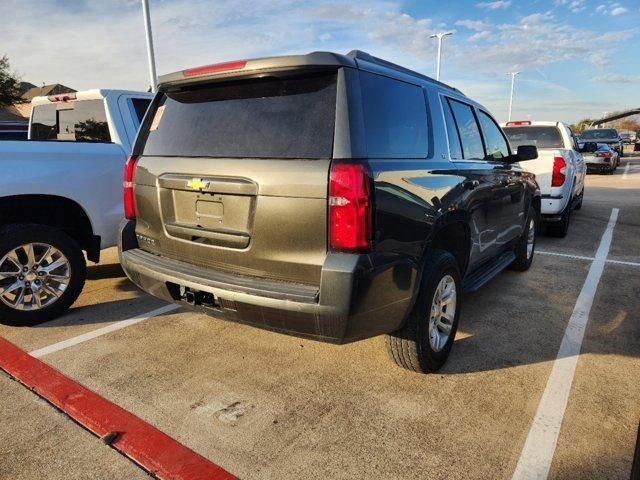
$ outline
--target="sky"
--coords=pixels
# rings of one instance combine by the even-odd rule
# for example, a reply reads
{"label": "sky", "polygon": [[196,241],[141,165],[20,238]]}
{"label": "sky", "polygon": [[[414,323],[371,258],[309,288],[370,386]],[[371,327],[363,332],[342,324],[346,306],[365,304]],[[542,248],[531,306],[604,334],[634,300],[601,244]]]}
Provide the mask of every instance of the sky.
{"label": "sky", "polygon": [[[356,48],[435,77],[436,41],[429,36],[435,32],[452,31],[454,35],[444,40],[441,80],[457,88],[492,111],[499,121],[506,121],[510,84],[509,71],[521,71],[516,80],[513,119],[576,121],[585,117],[596,118],[607,112],[640,107],[640,0],[492,0],[454,1],[414,0],[330,1],[308,0],[149,0],[158,74],[223,61],[324,50],[345,53]],[[8,54],[12,67],[23,80],[38,84],[60,83],[79,90],[91,88],[119,88],[147,90],[149,77],[140,0],[0,0],[0,18],[5,19],[0,36],[0,55]],[[20,18],[10,21],[20,11]]]}

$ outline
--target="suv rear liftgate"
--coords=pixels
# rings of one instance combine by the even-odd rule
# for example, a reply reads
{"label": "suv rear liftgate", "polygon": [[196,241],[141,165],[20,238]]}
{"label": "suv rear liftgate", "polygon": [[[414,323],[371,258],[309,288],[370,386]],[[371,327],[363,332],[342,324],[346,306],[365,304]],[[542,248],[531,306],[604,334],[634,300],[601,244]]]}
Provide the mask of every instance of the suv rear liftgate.
{"label": "suv rear liftgate", "polygon": [[344,72],[336,65],[320,68],[274,71],[249,78],[225,78],[214,81],[163,84],[149,112],[136,145],[131,171],[135,171],[135,233],[139,247],[122,252],[122,265],[137,264],[130,278],[144,289],[166,299],[217,310],[220,315],[282,331],[338,342],[343,341],[358,255],[327,254],[327,195],[329,171],[334,153],[338,83],[344,83]]}

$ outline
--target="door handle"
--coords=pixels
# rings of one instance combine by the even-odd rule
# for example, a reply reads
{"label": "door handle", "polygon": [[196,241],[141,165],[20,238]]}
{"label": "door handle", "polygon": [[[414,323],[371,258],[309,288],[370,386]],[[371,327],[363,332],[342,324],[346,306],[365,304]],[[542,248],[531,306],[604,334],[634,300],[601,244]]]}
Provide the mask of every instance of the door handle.
{"label": "door handle", "polygon": [[463,183],[463,185],[466,189],[471,190],[472,190],[479,186],[480,182],[477,180],[471,180]]}

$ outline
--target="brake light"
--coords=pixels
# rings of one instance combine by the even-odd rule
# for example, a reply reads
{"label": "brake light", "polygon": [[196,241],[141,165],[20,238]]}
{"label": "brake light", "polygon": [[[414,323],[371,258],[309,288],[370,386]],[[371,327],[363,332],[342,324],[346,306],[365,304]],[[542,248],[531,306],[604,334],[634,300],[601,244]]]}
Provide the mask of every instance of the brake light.
{"label": "brake light", "polygon": [[361,251],[369,249],[371,245],[372,225],[372,208],[370,180],[367,172],[364,166],[360,164],[346,164],[333,164],[330,171],[328,208],[329,212],[329,245],[331,250],[350,251]]}
{"label": "brake light", "polygon": [[66,102],[77,99],[76,93],[67,93],[63,94],[51,95],[47,97],[50,102]]}
{"label": "brake light", "polygon": [[520,126],[531,125],[531,121],[510,121],[506,123],[506,126]]}
{"label": "brake light", "polygon": [[124,194],[123,200],[125,217],[132,220],[136,218],[136,212],[134,198],[134,191],[133,186],[137,157],[133,156],[130,156],[125,163],[124,174],[123,188]]}
{"label": "brake light", "polygon": [[243,61],[236,61],[214,64],[201,66],[183,70],[183,75],[189,76],[225,71],[243,69],[246,65],[247,61],[241,60]]}
{"label": "brake light", "polygon": [[566,177],[565,175],[566,171],[566,162],[563,157],[557,156],[559,157],[554,157],[554,161],[552,177],[552,186],[556,187],[564,184]]}

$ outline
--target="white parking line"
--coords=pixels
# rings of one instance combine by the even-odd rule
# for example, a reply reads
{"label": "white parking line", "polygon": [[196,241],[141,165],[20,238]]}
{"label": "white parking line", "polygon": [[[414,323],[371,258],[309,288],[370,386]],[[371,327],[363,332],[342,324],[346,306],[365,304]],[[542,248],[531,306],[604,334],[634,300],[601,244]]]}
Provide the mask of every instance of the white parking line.
{"label": "white parking line", "polygon": [[[594,260],[594,257],[583,256],[579,255],[560,253],[559,252],[539,251],[536,250],[536,254],[552,256],[557,256],[581,260],[592,261]],[[605,262],[610,263],[631,266],[640,267],[640,263],[638,262],[624,261],[620,260],[606,259]]]}
{"label": "white parking line", "polygon": [[583,260],[593,261],[595,259],[592,257],[585,256],[570,254],[560,253],[556,252],[540,251],[536,250],[535,253],[538,254],[543,255],[558,256],[568,258]]}
{"label": "white parking line", "polygon": [[590,268],[566,329],[554,364],[513,476],[513,480],[546,479],[552,462],[578,359],[585,330],[599,281],[603,271],[611,243],[613,233],[619,210],[615,207],[611,213],[609,221],[601,240],[594,260]]}
{"label": "white parking line", "polygon": [[56,352],[101,336],[127,327],[141,322],[148,319],[178,309],[178,305],[170,304],[139,315],[127,320],[119,321],[107,326],[68,339],[30,352],[31,355],[37,358]]}
{"label": "white parking line", "polygon": [[622,174],[622,179],[626,179],[627,178],[630,166],[630,162],[628,161],[626,164],[623,175]]}

